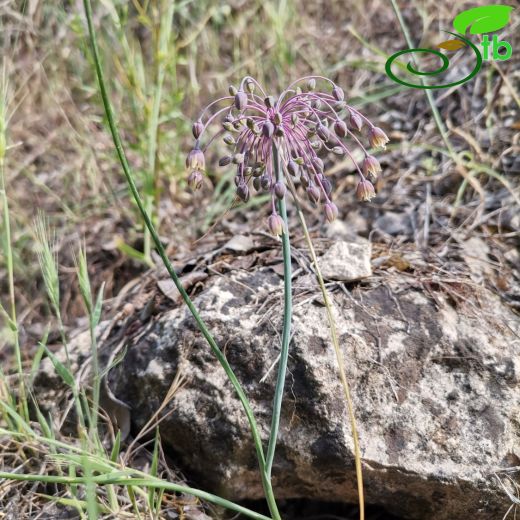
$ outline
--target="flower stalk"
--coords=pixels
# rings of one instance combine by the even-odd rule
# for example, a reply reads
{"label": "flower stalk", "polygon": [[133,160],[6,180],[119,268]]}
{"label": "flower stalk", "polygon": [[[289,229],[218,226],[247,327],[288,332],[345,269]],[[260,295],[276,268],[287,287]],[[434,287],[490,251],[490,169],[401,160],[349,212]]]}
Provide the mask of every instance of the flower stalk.
{"label": "flower stalk", "polygon": [[[273,403],[272,419],[266,459],[266,475],[270,480],[279,428],[280,418],[283,395],[287,369],[291,332],[292,310],[292,277],[291,252],[287,214],[285,197],[281,197],[278,201],[278,210],[283,222],[283,229],[281,234],[284,269],[284,309],[282,339],[281,349],[275,393]],[[275,143],[273,143],[273,167],[276,173],[277,184],[285,187],[278,149]]]}

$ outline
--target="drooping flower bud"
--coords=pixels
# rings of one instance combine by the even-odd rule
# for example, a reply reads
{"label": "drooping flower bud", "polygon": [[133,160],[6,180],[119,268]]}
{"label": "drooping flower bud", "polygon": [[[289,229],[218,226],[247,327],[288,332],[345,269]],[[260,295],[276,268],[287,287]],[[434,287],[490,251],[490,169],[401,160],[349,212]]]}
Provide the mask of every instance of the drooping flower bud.
{"label": "drooping flower bud", "polygon": [[235,94],[234,99],[234,103],[236,108],[241,111],[244,109],[247,104],[247,95],[244,91],[240,91]]}
{"label": "drooping flower bud", "polygon": [[203,176],[199,170],[194,170],[196,171],[192,171],[188,177],[188,184],[192,190],[199,190],[202,185],[203,180]]}
{"label": "drooping flower bud", "polygon": [[315,169],[318,173],[322,173],[324,170],[324,164],[322,159],[318,157],[314,157],[312,160],[312,164]]}
{"label": "drooping flower bud", "polygon": [[369,131],[369,136],[370,146],[375,147],[386,148],[386,143],[388,143],[389,139],[388,137],[382,129],[378,127],[371,127]]}
{"label": "drooping flower bud", "polygon": [[247,89],[249,93],[253,94],[255,90],[255,85],[254,81],[250,78],[246,81],[246,89]]}
{"label": "drooping flower bud", "polygon": [[330,132],[328,128],[322,124],[319,124],[317,128],[317,133],[321,140],[325,142],[329,141],[330,136]]}
{"label": "drooping flower bud", "polygon": [[322,186],[322,187],[328,197],[331,194],[332,190],[332,183],[325,177],[320,181]]}
{"label": "drooping flower bud", "polygon": [[307,89],[308,91],[312,91],[315,89],[316,85],[316,81],[314,78],[310,78],[307,82]]}
{"label": "drooping flower bud", "polygon": [[332,152],[336,155],[338,155],[340,156],[345,154],[345,150],[340,146],[336,146],[332,148]]}
{"label": "drooping flower bud", "polygon": [[261,181],[259,177],[254,177],[252,182],[253,184],[253,186],[256,191],[260,191],[261,189]]}
{"label": "drooping flower bud", "polygon": [[355,112],[352,112],[350,116],[350,125],[358,131],[360,131],[363,125],[363,120],[359,114]]}
{"label": "drooping flower bud", "polygon": [[260,178],[261,180],[261,185],[262,189],[267,190],[270,188],[271,183],[270,178],[266,175],[265,174]]}
{"label": "drooping flower bud", "polygon": [[193,136],[197,139],[199,138],[204,128],[204,126],[201,120],[199,118],[199,120],[193,123],[192,130]]}
{"label": "drooping flower bud", "polygon": [[232,157],[230,156],[225,156],[221,157],[218,164],[221,167],[229,165],[232,161]]}
{"label": "drooping flower bud", "polygon": [[235,186],[239,187],[238,186],[242,183],[243,183],[243,177],[239,174],[235,176],[234,179]]}
{"label": "drooping flower bud", "polygon": [[334,130],[337,136],[342,138],[346,136],[347,134],[347,126],[345,122],[341,120],[338,119],[334,124]]}
{"label": "drooping flower bud", "polygon": [[186,160],[186,168],[192,170],[198,170],[205,171],[205,158],[203,152],[198,148],[194,148],[188,153]]}
{"label": "drooping flower bud", "polygon": [[290,175],[295,176],[297,175],[299,168],[298,164],[295,161],[291,160],[290,159],[287,165],[287,171],[288,171]]}
{"label": "drooping flower bud", "polygon": [[236,191],[237,195],[242,201],[247,202],[249,201],[250,196],[250,192],[248,186],[244,183],[240,183],[242,184],[239,184]]}
{"label": "drooping flower bud", "polygon": [[328,222],[332,222],[337,218],[338,214],[338,209],[336,205],[332,202],[327,202],[324,206],[324,210],[326,218]]}
{"label": "drooping flower bud", "polygon": [[310,182],[310,180],[308,174],[304,172],[302,172],[300,176],[300,180],[302,184],[303,187],[306,188],[309,186]]}
{"label": "drooping flower bud", "polygon": [[376,196],[374,187],[370,181],[363,179],[358,184],[356,190],[356,195],[359,201],[369,201]]}
{"label": "drooping flower bud", "polygon": [[275,104],[275,98],[272,96],[267,96],[264,100],[264,102],[267,108],[274,108]]}
{"label": "drooping flower bud", "polygon": [[274,192],[277,198],[279,199],[283,199],[286,193],[286,187],[284,183],[280,181],[279,181],[275,183],[274,188]]}
{"label": "drooping flower bud", "polygon": [[275,128],[272,122],[268,120],[269,121],[265,121],[262,128],[262,132],[265,137],[269,138],[273,135]]}
{"label": "drooping flower bud", "polygon": [[228,131],[234,131],[236,130],[233,123],[226,121],[225,120],[222,124],[223,128]]}
{"label": "drooping flower bud", "polygon": [[235,140],[232,135],[226,134],[223,139],[224,143],[230,146],[236,145],[235,144]]}
{"label": "drooping flower bud", "polygon": [[252,174],[255,177],[260,177],[263,173],[265,170],[265,165],[262,163],[256,163],[253,169]]}
{"label": "drooping flower bud", "polygon": [[272,235],[278,236],[282,234],[283,233],[284,225],[283,219],[277,214],[273,212],[268,219],[268,226],[270,231]]}
{"label": "drooping flower bud", "polygon": [[367,155],[363,161],[362,166],[363,171],[366,176],[368,176],[371,181],[375,181],[378,175],[381,171],[381,167],[378,160],[373,156]]}
{"label": "drooping flower bud", "polygon": [[332,94],[335,99],[335,100],[340,102],[344,100],[344,90],[337,86],[335,86],[332,91]]}
{"label": "drooping flower bud", "polygon": [[232,85],[230,85],[228,89],[230,96],[235,96],[237,93],[238,92],[236,88]]}
{"label": "drooping flower bud", "polygon": [[293,128],[298,124],[299,120],[299,118],[297,114],[293,113],[291,117],[291,120]]}
{"label": "drooping flower bud", "polygon": [[312,202],[317,203],[320,199],[320,190],[314,185],[309,185],[306,190],[308,197]]}

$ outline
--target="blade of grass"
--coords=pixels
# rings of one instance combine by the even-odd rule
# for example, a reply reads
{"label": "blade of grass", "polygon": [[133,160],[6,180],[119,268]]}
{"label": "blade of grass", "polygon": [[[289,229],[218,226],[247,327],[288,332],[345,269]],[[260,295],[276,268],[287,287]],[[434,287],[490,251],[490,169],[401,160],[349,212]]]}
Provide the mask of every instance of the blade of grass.
{"label": "blade of grass", "polygon": [[106,88],[92,15],[92,9],[90,0],[82,0],[86,16],[91,46],[101,97],[115,147],[124,175],[147,228],[148,228],[157,251],[166,269],[195,320],[200,330],[226,373],[228,378],[234,387],[244,409],[249,422],[260,467],[261,478],[269,508],[275,520],[280,519],[270,480],[267,476],[265,469],[265,458],[259,432],[253,412],[245,394],[240,384],[226,358],[216,343],[179,279],[169,259],[136,187],[124,150]]}
{"label": "blade of grass", "polygon": [[97,475],[89,478],[80,477],[55,476],[40,474],[21,474],[6,472],[0,472],[0,479],[7,479],[21,481],[71,485],[76,484],[86,485],[90,482],[99,485],[106,485],[110,484],[115,485],[152,487],[156,489],[162,489],[190,495],[244,515],[255,520],[271,520],[269,517],[255,512],[249,509],[217,496],[197,489],[168,482],[154,478],[145,478],[131,477],[119,474],[115,475]]}

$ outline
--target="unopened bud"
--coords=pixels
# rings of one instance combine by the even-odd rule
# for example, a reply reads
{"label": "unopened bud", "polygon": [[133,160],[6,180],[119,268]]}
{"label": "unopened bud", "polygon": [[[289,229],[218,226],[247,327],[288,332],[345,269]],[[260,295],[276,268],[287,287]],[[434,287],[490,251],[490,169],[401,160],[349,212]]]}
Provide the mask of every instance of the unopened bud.
{"label": "unopened bud", "polygon": [[203,152],[198,148],[194,148],[188,153],[186,160],[186,168],[192,170],[200,170],[205,171],[205,160]]}
{"label": "unopened bud", "polygon": [[245,107],[247,103],[247,95],[244,91],[240,91],[235,94],[234,101],[235,106],[238,110],[242,111]]}
{"label": "unopened bud", "polygon": [[315,203],[317,203],[320,199],[320,190],[314,185],[312,185],[307,187],[306,191],[309,199],[310,200]]}
{"label": "unopened bud", "polygon": [[259,177],[254,177],[252,182],[253,184],[253,186],[256,191],[260,191],[261,189],[261,181]]}
{"label": "unopened bud", "polygon": [[273,235],[278,236],[282,234],[284,227],[284,223],[282,219],[278,214],[274,213],[269,217],[268,222],[269,231],[273,234]]}
{"label": "unopened bud", "polygon": [[304,188],[307,188],[310,184],[310,182],[308,174],[304,172],[302,172],[300,176],[300,180]]}
{"label": "unopened bud", "polygon": [[344,90],[337,86],[333,88],[332,93],[333,97],[338,101],[340,102],[344,100]]}
{"label": "unopened bud", "polygon": [[375,181],[378,175],[381,171],[381,167],[377,159],[373,156],[367,155],[363,161],[362,165],[363,173],[368,176],[370,180]]}
{"label": "unopened bud", "polygon": [[332,190],[332,185],[328,178],[323,178],[321,181],[321,185],[323,189],[327,196],[328,196],[331,194]]}
{"label": "unopened bud", "polygon": [[228,131],[234,131],[236,130],[233,123],[225,121],[225,122],[222,123],[223,128]]}
{"label": "unopened bud", "polygon": [[312,160],[312,164],[315,169],[318,173],[322,173],[324,170],[324,164],[321,158],[317,157],[314,157]]}
{"label": "unopened bud", "polygon": [[330,132],[328,128],[322,124],[319,124],[317,128],[317,133],[320,138],[321,139],[325,142],[329,141],[330,136]]}
{"label": "unopened bud", "polygon": [[267,108],[274,108],[275,102],[275,98],[272,96],[267,96],[264,100],[264,102]]}
{"label": "unopened bud", "polygon": [[290,175],[295,176],[297,175],[299,168],[298,164],[294,161],[290,159],[287,165],[287,169]]}
{"label": "unopened bud", "polygon": [[344,155],[345,151],[341,146],[336,146],[332,148],[332,151],[334,154],[339,156]]}
{"label": "unopened bud", "polygon": [[230,156],[222,156],[224,157],[220,158],[219,163],[218,163],[220,167],[226,166],[230,164],[232,161],[232,157]]}
{"label": "unopened bud", "polygon": [[384,149],[389,140],[389,139],[385,133],[381,128],[377,127],[371,127],[369,133],[369,139],[371,147],[379,147]]}
{"label": "unopened bud", "polygon": [[298,115],[293,113],[291,117],[291,121],[294,128],[298,123],[299,121],[299,119]]}
{"label": "unopened bud", "polygon": [[370,181],[363,179],[358,184],[356,190],[356,195],[359,201],[369,201],[375,197],[375,191],[374,187]]}
{"label": "unopened bud", "polygon": [[253,80],[252,79],[248,79],[246,82],[246,88],[252,95],[254,92],[255,88],[255,84]]}
{"label": "unopened bud", "polygon": [[260,179],[261,179],[261,186],[264,190],[268,190],[269,189],[271,184],[270,179],[267,175],[263,175]]}
{"label": "unopened bud", "polygon": [[204,126],[201,120],[199,118],[199,120],[194,123],[193,122],[192,130],[193,136],[197,139],[199,138],[204,128]]}
{"label": "unopened bud", "polygon": [[331,202],[327,202],[324,206],[324,210],[326,218],[328,222],[332,222],[337,218],[338,214],[338,210],[337,206],[333,203]]}
{"label": "unopened bud", "polygon": [[231,96],[235,96],[236,95],[238,91],[237,90],[234,86],[230,85],[228,89],[229,93]]}
{"label": "unopened bud", "polygon": [[203,178],[203,177],[200,171],[196,170],[192,171],[188,177],[188,184],[192,190],[197,190],[202,186]]}
{"label": "unopened bud", "polygon": [[308,91],[312,91],[315,89],[316,85],[316,81],[314,78],[310,78],[307,82],[307,89]]}
{"label": "unopened bud", "polygon": [[250,192],[248,187],[245,183],[241,183],[237,188],[236,192],[238,197],[244,202],[248,202],[250,197]]}
{"label": "unopened bud", "polygon": [[269,138],[273,135],[275,128],[272,122],[270,121],[265,121],[262,128],[262,132],[264,136]]}
{"label": "unopened bud", "polygon": [[224,143],[231,146],[235,145],[235,140],[231,135],[227,134],[228,135],[225,135],[223,139]]}
{"label": "unopened bud", "polygon": [[363,125],[363,120],[359,114],[355,112],[352,112],[350,116],[350,125],[358,131],[360,131]]}
{"label": "unopened bud", "polygon": [[275,112],[274,117],[273,115],[273,120],[276,125],[280,125],[282,122],[283,121],[282,116],[280,113],[281,112]]}
{"label": "unopened bud", "polygon": [[323,146],[323,144],[321,140],[311,141],[311,147],[316,151],[320,151]]}
{"label": "unopened bud", "polygon": [[345,122],[341,120],[338,119],[334,124],[334,130],[337,136],[342,138],[346,136],[347,134],[347,126]]}
{"label": "unopened bud", "polygon": [[279,199],[283,199],[286,193],[286,187],[284,183],[279,181],[275,183],[274,188],[274,192],[277,198]]}

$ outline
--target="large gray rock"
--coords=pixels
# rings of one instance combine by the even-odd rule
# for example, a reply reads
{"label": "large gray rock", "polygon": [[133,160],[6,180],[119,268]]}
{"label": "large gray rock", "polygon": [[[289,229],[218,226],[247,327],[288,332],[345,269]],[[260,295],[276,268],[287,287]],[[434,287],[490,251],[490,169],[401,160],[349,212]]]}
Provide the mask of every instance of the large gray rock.
{"label": "large gray rock", "polygon": [[[367,503],[379,504],[406,519],[501,519],[510,504],[494,473],[520,464],[520,339],[520,318],[485,288],[478,289],[478,299],[459,285],[460,299],[430,283],[427,291],[414,278],[395,272],[390,276],[381,273],[369,284],[349,292],[338,287],[333,293],[338,328],[357,415],[363,461]],[[186,379],[167,408],[174,410],[161,424],[161,437],[182,468],[207,488],[235,500],[263,497],[252,441],[241,404],[186,308],[156,294],[159,311],[140,326],[136,317],[128,328],[123,318],[113,329],[118,346],[125,335],[128,351],[123,361],[110,371],[109,385],[116,397],[130,405],[134,431],[143,426],[160,405],[179,370]],[[356,483],[351,435],[324,308],[308,294],[319,294],[311,276],[303,273],[295,279],[294,330],[279,441],[273,473],[275,493],[280,498],[314,498],[325,501],[356,502]],[[202,291],[194,298],[196,305],[243,384],[266,440],[268,433],[276,369],[262,382],[277,357],[282,316],[282,279],[268,267],[207,277]]]}

